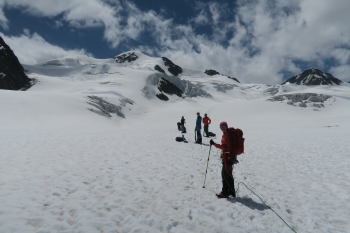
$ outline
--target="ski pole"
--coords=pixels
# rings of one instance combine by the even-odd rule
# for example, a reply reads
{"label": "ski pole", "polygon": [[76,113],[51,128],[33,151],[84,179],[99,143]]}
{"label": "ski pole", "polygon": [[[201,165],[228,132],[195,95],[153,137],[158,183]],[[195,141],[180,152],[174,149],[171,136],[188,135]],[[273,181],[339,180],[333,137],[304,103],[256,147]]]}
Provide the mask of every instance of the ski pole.
{"label": "ski pole", "polygon": [[210,144],[209,154],[208,157],[206,170],[205,175],[204,184],[202,188],[205,188],[205,184],[207,172],[209,160],[210,156],[211,146]]}

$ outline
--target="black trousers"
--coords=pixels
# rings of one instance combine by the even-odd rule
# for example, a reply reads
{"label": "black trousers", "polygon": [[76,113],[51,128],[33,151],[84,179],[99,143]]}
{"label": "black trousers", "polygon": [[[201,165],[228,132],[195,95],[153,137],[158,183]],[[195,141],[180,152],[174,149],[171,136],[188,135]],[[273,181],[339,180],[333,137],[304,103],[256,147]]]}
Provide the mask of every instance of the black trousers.
{"label": "black trousers", "polygon": [[222,194],[225,195],[233,194],[235,196],[234,179],[233,180],[232,170],[233,170],[232,168],[228,171],[225,170],[223,166],[221,174],[222,176],[222,181],[223,185],[222,190]]}

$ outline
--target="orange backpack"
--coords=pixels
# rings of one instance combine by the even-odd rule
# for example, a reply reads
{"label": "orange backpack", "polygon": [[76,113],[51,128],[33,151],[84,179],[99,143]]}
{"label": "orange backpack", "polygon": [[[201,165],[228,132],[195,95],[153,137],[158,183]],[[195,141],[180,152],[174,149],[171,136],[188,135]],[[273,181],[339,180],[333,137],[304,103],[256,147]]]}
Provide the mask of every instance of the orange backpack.
{"label": "orange backpack", "polygon": [[243,131],[241,129],[237,128],[230,128],[228,129],[229,133],[234,133],[236,137],[236,141],[230,143],[235,143],[236,153],[236,155],[240,155],[240,154],[244,153],[244,144],[245,138],[243,138]]}

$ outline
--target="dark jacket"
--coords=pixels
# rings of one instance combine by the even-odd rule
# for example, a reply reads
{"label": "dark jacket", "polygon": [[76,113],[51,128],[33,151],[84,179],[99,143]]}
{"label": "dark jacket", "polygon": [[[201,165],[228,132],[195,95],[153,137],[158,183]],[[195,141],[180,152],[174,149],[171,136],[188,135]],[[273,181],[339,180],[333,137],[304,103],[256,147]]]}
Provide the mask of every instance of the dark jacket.
{"label": "dark jacket", "polygon": [[197,116],[196,125],[196,130],[202,129],[201,128],[202,117],[201,116]]}
{"label": "dark jacket", "polygon": [[185,119],[183,117],[180,122],[181,122],[181,125],[184,125],[185,121]]}

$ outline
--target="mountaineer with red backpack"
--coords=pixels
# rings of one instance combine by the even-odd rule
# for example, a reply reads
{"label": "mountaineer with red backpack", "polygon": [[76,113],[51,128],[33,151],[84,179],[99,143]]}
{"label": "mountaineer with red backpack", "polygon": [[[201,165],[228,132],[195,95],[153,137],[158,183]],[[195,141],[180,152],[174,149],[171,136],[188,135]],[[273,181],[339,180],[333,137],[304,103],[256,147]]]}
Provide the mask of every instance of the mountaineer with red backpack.
{"label": "mountaineer with red backpack", "polygon": [[237,155],[244,153],[244,143],[243,132],[239,128],[235,129],[231,127],[229,128],[226,122],[220,122],[220,128],[223,133],[221,141],[221,144],[217,144],[212,140],[210,140],[210,145],[214,145],[217,148],[222,150],[222,154],[221,157],[223,162],[222,173],[221,171],[223,185],[221,193],[215,195],[219,198],[226,198],[230,196],[236,197],[234,185],[234,181],[232,173],[233,169],[233,164],[238,164]]}

